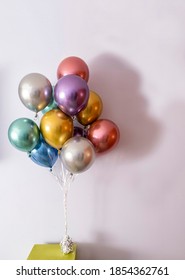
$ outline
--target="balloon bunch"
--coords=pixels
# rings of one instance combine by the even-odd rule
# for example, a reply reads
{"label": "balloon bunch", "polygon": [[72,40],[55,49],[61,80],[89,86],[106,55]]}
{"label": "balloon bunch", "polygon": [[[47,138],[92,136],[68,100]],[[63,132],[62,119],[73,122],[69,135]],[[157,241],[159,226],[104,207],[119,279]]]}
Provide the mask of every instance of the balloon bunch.
{"label": "balloon bunch", "polygon": [[85,171],[93,164],[95,158],[95,154],[104,152],[112,148],[119,141],[119,130],[115,123],[107,119],[99,119],[102,112],[103,104],[99,95],[88,87],[89,70],[87,65],[82,59],[72,56],[64,59],[59,65],[57,71],[57,84],[53,87],[48,79],[40,73],[32,73],[25,76],[20,82],[18,89],[20,99],[27,108],[35,112],[36,120],[38,112],[42,111],[43,115],[40,121],[40,129],[34,120],[26,118],[19,118],[12,122],[8,131],[9,142],[17,149],[28,153],[30,159],[37,164],[52,169],[57,160],[61,162],[59,174],[54,174],[57,180],[64,188],[65,234],[62,244],[63,253],[68,253],[72,251],[72,241],[67,232],[67,208],[66,204],[67,194],[67,190],[74,177],[74,175]]}

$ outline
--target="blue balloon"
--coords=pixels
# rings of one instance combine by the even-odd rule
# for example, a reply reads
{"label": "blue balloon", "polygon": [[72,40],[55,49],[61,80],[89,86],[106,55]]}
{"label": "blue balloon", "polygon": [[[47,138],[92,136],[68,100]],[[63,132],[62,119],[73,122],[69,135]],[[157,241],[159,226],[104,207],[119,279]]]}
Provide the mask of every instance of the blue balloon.
{"label": "blue balloon", "polygon": [[44,141],[44,140],[41,136],[39,143],[29,154],[30,159],[35,163],[41,166],[46,167],[52,168],[52,167],[55,163],[58,157],[58,150],[52,147]]}

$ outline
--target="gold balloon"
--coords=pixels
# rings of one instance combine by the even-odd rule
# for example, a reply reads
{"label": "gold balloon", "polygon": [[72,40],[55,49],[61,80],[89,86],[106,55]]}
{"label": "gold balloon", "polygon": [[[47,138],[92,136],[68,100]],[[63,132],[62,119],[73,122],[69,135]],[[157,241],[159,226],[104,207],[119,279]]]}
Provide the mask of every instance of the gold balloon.
{"label": "gold balloon", "polygon": [[77,119],[82,125],[86,125],[90,124],[96,120],[98,119],[98,118],[101,114],[103,108],[103,104],[101,99],[99,95],[95,92],[94,91],[90,91],[89,99],[86,107],[77,114]]}
{"label": "gold balloon", "polygon": [[40,127],[41,132],[46,142],[51,146],[59,150],[68,139],[72,137],[73,133],[73,123],[72,118],[68,116],[60,110],[58,109],[53,109],[44,114],[41,120]]}

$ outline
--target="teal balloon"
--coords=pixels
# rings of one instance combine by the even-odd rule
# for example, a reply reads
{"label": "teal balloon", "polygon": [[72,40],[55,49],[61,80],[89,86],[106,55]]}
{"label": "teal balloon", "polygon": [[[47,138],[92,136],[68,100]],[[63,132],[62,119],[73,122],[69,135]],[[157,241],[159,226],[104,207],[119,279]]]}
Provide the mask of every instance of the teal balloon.
{"label": "teal balloon", "polygon": [[49,111],[55,109],[59,108],[58,107],[55,101],[53,99],[52,102],[42,110],[43,115],[44,114]]}
{"label": "teal balloon", "polygon": [[30,119],[26,118],[19,118],[12,122],[8,130],[8,137],[10,142],[13,146],[19,150],[26,152],[30,152],[37,144],[39,142],[40,136],[40,131],[36,123]]}
{"label": "teal balloon", "polygon": [[52,86],[52,93],[51,102],[42,110],[42,114],[44,114],[51,110],[56,109],[58,109],[57,103],[55,102],[54,97],[54,86]]}

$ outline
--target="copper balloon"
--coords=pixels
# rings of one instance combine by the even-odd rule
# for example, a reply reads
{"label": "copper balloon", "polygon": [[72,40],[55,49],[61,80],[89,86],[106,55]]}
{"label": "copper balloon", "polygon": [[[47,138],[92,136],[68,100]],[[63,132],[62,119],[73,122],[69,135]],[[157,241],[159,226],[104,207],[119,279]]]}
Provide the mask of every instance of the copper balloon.
{"label": "copper balloon", "polygon": [[77,119],[81,124],[85,126],[92,123],[93,122],[98,119],[98,118],[101,114],[102,113],[103,105],[102,101],[100,97],[96,92],[92,91],[90,91],[89,96],[88,102],[86,107],[77,114]]}
{"label": "copper balloon", "polygon": [[57,75],[58,79],[59,79],[64,76],[71,74],[77,75],[79,76],[87,82],[89,77],[89,70],[87,65],[81,58],[74,56],[70,56],[61,61],[58,67],[57,71]]}
{"label": "copper balloon", "polygon": [[40,129],[43,136],[46,142],[51,146],[57,149],[61,149],[63,145],[73,134],[73,123],[72,118],[68,116],[60,110],[58,109],[53,109],[44,114],[41,120]]}
{"label": "copper balloon", "polygon": [[95,151],[98,153],[104,152],[111,149],[113,147],[118,143],[120,136],[120,134],[119,129],[115,123],[109,120],[105,119],[101,119],[96,121],[95,121],[90,127],[88,130],[87,138],[92,142],[95,148]]}

